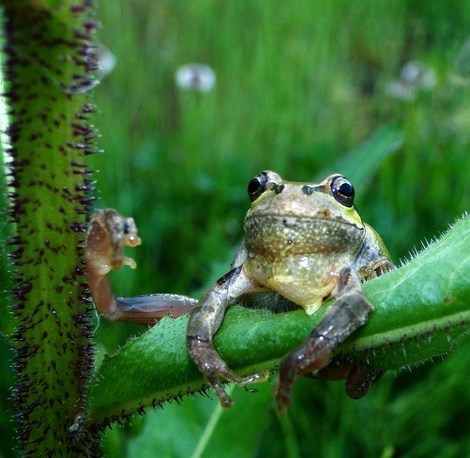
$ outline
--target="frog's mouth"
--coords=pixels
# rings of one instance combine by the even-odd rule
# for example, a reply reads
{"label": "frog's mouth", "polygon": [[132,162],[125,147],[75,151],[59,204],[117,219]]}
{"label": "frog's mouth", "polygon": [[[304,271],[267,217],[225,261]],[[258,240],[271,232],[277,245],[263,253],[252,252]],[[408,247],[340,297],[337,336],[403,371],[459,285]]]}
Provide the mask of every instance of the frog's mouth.
{"label": "frog's mouth", "polygon": [[288,208],[283,208],[283,212],[278,212],[276,207],[272,205],[260,206],[250,209],[246,216],[246,220],[262,218],[264,220],[282,221],[283,219],[303,222],[308,221],[317,221],[322,224],[346,224],[355,226],[359,228],[363,228],[364,224],[355,206],[350,208],[343,207],[339,208],[333,204],[328,205],[318,204],[320,205],[298,206],[293,204]]}
{"label": "frog's mouth", "polygon": [[339,218],[332,219],[329,214],[314,216],[310,216],[290,214],[284,215],[258,214],[254,216],[248,216],[245,220],[245,229],[247,225],[255,225],[259,224],[276,227],[281,226],[292,228],[298,228],[301,230],[303,226],[314,227],[326,227],[343,226],[360,231],[365,231],[365,226],[360,217],[356,212],[354,217],[349,219]]}
{"label": "frog's mouth", "polygon": [[284,252],[301,253],[357,251],[362,244],[366,234],[365,227],[361,222],[361,226],[352,221],[316,217],[294,216],[284,215],[280,216],[266,215],[256,215],[256,217],[250,217],[245,220],[246,245],[255,252],[274,253]]}

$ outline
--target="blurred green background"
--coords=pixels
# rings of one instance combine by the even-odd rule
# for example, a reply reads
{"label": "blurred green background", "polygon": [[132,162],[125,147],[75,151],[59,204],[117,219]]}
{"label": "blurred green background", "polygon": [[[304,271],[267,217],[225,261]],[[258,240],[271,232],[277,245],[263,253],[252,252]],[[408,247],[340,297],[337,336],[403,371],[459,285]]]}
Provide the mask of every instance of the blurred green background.
{"label": "blurred green background", "polygon": [[[242,236],[242,221],[248,205],[245,185],[259,171],[272,168],[287,179],[298,181],[321,179],[330,172],[341,172],[356,180],[357,203],[363,219],[373,225],[383,237],[397,263],[424,241],[438,235],[470,206],[470,2],[455,1],[435,2],[412,0],[379,1],[214,1],[102,0],[99,9],[99,40],[115,57],[115,68],[93,93],[99,112],[95,121],[101,133],[100,146],[105,152],[90,159],[97,172],[98,207],[112,207],[136,219],[144,244],[131,254],[138,260],[139,270],[118,272],[113,278],[119,295],[132,295],[166,291],[197,295],[228,269],[231,257]],[[431,455],[449,457],[470,455],[468,412],[470,405],[470,343],[468,336],[449,358],[384,377],[363,401],[348,400],[342,383],[301,380],[294,393],[295,401],[287,416],[281,419],[274,415],[270,383],[260,386],[258,395],[235,388],[236,407],[221,414],[215,401],[199,395],[136,419],[128,427],[107,432],[104,444],[108,456],[220,456],[423,457]],[[213,89],[204,93],[177,87],[174,74],[180,66],[194,62],[209,65],[218,79]],[[109,352],[141,328],[102,322],[98,332],[100,345]]]}
{"label": "blurred green background", "polygon": [[[409,0],[378,1],[246,0],[229,1],[103,0],[99,4],[99,41],[108,49],[107,60],[115,60],[115,69],[104,77],[92,96],[99,110],[94,121],[101,134],[99,144],[105,153],[90,157],[91,166],[96,169],[97,207],[112,207],[136,219],[144,244],[132,252],[140,267],[112,274],[116,292],[121,296],[170,291],[197,296],[227,270],[242,235],[242,221],[248,205],[246,185],[260,170],[271,169],[292,181],[316,180],[338,171],[352,179],[358,192],[357,203],[363,219],[379,230],[397,264],[425,241],[438,235],[470,206],[470,2]],[[318,457],[451,457],[470,456],[470,379],[470,337],[466,335],[450,357],[384,377],[362,401],[347,399],[342,382],[300,381],[294,392],[294,402],[286,417],[278,418],[273,409],[271,383],[260,385],[256,394],[234,388],[235,408],[221,413],[217,401],[202,395],[182,399],[181,405],[175,402],[106,433],[103,444],[106,457],[269,456]],[[207,93],[178,87],[174,79],[177,69],[190,62],[211,66],[218,80]],[[101,320],[97,332],[97,353],[112,352],[130,336],[142,332],[142,328],[126,324],[111,324]],[[2,432],[11,427],[2,420]]]}

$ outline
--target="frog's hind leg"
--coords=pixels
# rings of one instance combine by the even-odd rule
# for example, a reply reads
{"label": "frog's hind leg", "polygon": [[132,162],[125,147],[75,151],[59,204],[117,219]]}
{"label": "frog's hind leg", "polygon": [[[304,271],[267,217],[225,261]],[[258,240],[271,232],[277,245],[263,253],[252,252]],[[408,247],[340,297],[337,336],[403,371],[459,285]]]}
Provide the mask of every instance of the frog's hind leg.
{"label": "frog's hind leg", "polygon": [[135,223],[133,219],[124,217],[112,209],[97,210],[91,218],[87,236],[87,242],[85,251],[88,281],[90,292],[97,310],[104,317],[112,321],[125,321],[151,325],[166,315],[177,317],[191,312],[197,302],[196,300],[186,296],[171,294],[159,294],[128,298],[116,297],[113,293],[109,276],[109,272],[127,265],[134,269],[136,268],[136,262],[123,254],[125,246],[136,247],[141,243]]}
{"label": "frog's hind leg", "polygon": [[284,413],[291,400],[291,392],[297,378],[299,376],[318,371],[326,366],[330,361],[332,351],[355,330],[366,322],[367,317],[373,308],[363,294],[361,282],[354,270],[349,267],[344,267],[340,273],[336,300],[329,308],[322,319],[302,345],[285,356],[281,362],[279,379],[275,391],[279,412]]}
{"label": "frog's hind leg", "polygon": [[157,294],[127,298],[123,297],[116,297],[112,290],[110,281],[107,273],[103,274],[97,271],[89,261],[88,263],[88,275],[90,291],[97,310],[102,316],[111,321],[120,321],[133,322],[146,325],[153,325],[165,316],[169,316],[175,318],[190,313],[196,305],[197,300],[187,296],[172,294]]}
{"label": "frog's hind leg", "polygon": [[365,363],[361,363],[348,360],[341,357],[335,357],[328,365],[317,372],[303,375],[307,377],[323,380],[337,380],[346,379],[346,391],[349,397],[355,399],[359,399],[363,397],[377,380],[385,373],[385,369],[375,368]]}
{"label": "frog's hind leg", "polygon": [[223,381],[231,382],[241,386],[266,380],[268,373],[261,373],[246,377],[241,377],[231,370],[215,349],[213,341],[213,337],[221,325],[226,309],[232,298],[238,297],[249,290],[252,286],[242,268],[238,267],[234,269],[217,281],[213,288],[208,291],[201,299],[191,314],[188,324],[187,333],[187,347],[189,353],[208,383],[213,389],[224,408],[229,408],[234,403],[223,387]]}
{"label": "frog's hind leg", "polygon": [[187,296],[174,294],[161,293],[149,295],[125,298],[126,297],[118,297],[114,298],[114,305],[105,317],[113,321],[124,321],[150,325],[154,324],[165,316],[169,316],[175,318],[191,313],[197,303],[196,299]]}

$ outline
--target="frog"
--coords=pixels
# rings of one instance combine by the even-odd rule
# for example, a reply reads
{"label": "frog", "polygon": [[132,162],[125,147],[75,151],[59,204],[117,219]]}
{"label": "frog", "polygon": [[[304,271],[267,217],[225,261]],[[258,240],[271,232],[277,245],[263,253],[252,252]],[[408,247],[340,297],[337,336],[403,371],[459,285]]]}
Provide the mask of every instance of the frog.
{"label": "frog", "polygon": [[[350,181],[339,173],[331,174],[318,183],[286,181],[274,171],[266,170],[254,177],[248,184],[248,194],[251,204],[244,220],[245,237],[238,250],[229,270],[198,300],[181,295],[158,294],[133,298],[115,298],[113,307],[119,309],[119,319],[134,321],[135,309],[148,317],[146,323],[155,322],[167,313],[174,317],[189,313],[186,338],[188,353],[225,409],[231,407],[234,402],[224,387],[227,382],[245,386],[267,380],[270,373],[264,372],[240,376],[230,368],[218,353],[213,340],[223,321],[226,311],[232,304],[239,303],[245,306],[271,306],[281,309],[301,308],[309,315],[314,314],[328,302],[328,307],[321,319],[301,345],[293,349],[282,358],[279,365],[279,376],[273,390],[279,413],[283,414],[292,402],[292,391],[298,378],[302,376],[321,376],[326,374],[326,378],[346,378],[346,391],[350,397],[357,399],[363,396],[384,372],[363,364],[337,361],[333,352],[357,329],[365,324],[374,307],[364,295],[362,284],[395,268],[383,240],[371,226],[363,222],[354,204],[355,190]],[[110,316],[118,316],[106,305],[101,308]]]}

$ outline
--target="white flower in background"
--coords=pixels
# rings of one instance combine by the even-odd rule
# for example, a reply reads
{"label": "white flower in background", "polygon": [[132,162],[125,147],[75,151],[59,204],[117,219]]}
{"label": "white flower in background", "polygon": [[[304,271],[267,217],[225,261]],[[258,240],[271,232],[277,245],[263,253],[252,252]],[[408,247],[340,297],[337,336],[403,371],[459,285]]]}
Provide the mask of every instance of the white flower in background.
{"label": "white flower in background", "polygon": [[412,100],[415,98],[418,91],[427,91],[432,89],[436,85],[437,81],[436,75],[433,69],[415,61],[410,61],[403,66],[400,73],[400,78],[389,83],[387,87],[387,91],[390,96],[406,100]]}
{"label": "white flower in background", "polygon": [[193,91],[206,93],[212,90],[216,82],[216,76],[213,69],[206,65],[195,63],[190,63],[178,68],[176,72],[176,82],[178,87],[184,90],[193,90]]}
{"label": "white flower in background", "polygon": [[92,44],[88,49],[89,57],[94,57],[96,65],[93,74],[93,78],[88,76],[84,76],[68,85],[65,84],[59,80],[54,80],[61,90],[70,95],[78,94],[82,94],[87,92],[95,87],[100,83],[102,79],[114,69],[116,60],[111,51],[101,44]]}
{"label": "white flower in background", "polygon": [[453,68],[454,72],[451,75],[452,82],[463,85],[468,85],[470,81],[470,37],[468,37],[462,46],[457,55],[455,59]]}
{"label": "white flower in background", "polygon": [[402,81],[414,86],[419,89],[427,90],[431,89],[435,86],[437,81],[436,76],[434,70],[419,63],[419,62],[412,61],[405,64],[402,69],[400,74]]}
{"label": "white flower in background", "polygon": [[94,44],[94,51],[96,55],[97,64],[98,70],[97,68],[96,75],[97,79],[100,80],[105,76],[112,72],[116,64],[116,59],[113,53],[107,48],[101,44]]}

